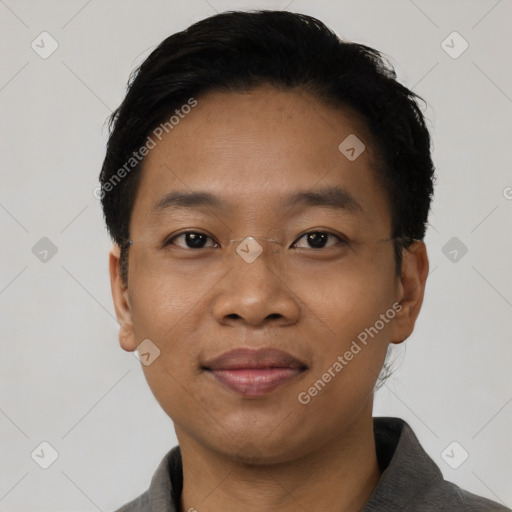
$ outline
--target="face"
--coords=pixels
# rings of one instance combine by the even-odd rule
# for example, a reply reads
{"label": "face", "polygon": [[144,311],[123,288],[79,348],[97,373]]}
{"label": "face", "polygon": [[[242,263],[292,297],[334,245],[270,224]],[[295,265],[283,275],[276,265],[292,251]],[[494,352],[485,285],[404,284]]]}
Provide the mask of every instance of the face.
{"label": "face", "polygon": [[[125,290],[119,277],[117,248],[110,253],[112,286],[123,350],[132,351],[146,339],[161,352],[151,364],[142,366],[150,388],[163,409],[173,420],[180,444],[186,440],[231,457],[248,457],[256,445],[259,461],[288,461],[333,441],[364,415],[371,416],[373,390],[390,342],[400,342],[410,334],[422,300],[421,276],[427,271],[410,256],[405,255],[405,274],[414,276],[410,282],[395,274],[393,244],[386,240],[391,235],[391,216],[386,194],[373,169],[370,138],[358,116],[350,110],[329,108],[303,92],[281,92],[265,86],[244,94],[213,92],[198,98],[197,106],[147,154],[131,219],[128,284]],[[262,253],[249,263],[229,240],[259,242]],[[160,202],[167,194],[210,193],[216,201],[202,201]],[[357,158],[338,147],[351,133],[366,145]],[[235,348],[244,350],[222,356]],[[241,245],[246,251],[258,246]]]}

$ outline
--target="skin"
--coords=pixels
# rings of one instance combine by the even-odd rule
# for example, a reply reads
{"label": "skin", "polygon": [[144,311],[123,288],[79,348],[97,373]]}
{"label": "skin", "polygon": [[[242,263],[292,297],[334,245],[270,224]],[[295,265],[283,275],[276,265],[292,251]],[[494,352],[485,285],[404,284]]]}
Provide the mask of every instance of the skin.
{"label": "skin", "polygon": [[[377,462],[373,433],[372,412],[374,387],[390,343],[400,343],[411,334],[422,303],[428,270],[428,259],[424,242],[416,242],[403,253],[402,275],[395,274],[392,242],[375,243],[377,239],[391,236],[391,214],[387,198],[372,166],[371,140],[362,121],[352,109],[327,107],[303,91],[279,91],[267,85],[245,93],[211,92],[198,98],[198,104],[147,156],[131,219],[128,287],[124,288],[119,271],[119,249],[115,244],[110,253],[111,286],[117,317],[120,324],[119,338],[122,349],[133,352],[148,337],[162,351],[152,364],[142,367],[153,394],[174,423],[183,458],[184,476],[181,511],[287,511],[360,510],[378,483],[381,472]],[[182,260],[183,251],[194,251],[181,236],[173,248],[159,246],[170,234],[197,229],[221,243],[230,239],[267,236],[274,229],[280,230],[287,249],[301,234],[318,231],[343,234],[356,241],[352,249],[331,249],[337,257],[306,263],[303,272],[278,273],[263,256],[250,265],[235,256],[227,273],[201,259],[192,263]],[[228,350],[238,347],[279,347],[306,363],[308,369],[263,397],[247,397],[227,389],[200,368],[205,361]],[[318,208],[283,210],[283,198],[292,192],[331,185],[344,187],[363,207],[356,213]],[[296,396],[310,387],[347,350],[358,334],[371,325],[396,302],[402,309],[306,406]],[[226,202],[226,208],[168,212],[157,218],[150,215],[154,204],[168,191],[208,190]],[[366,149],[355,161],[349,161],[337,147],[351,133],[366,144]]]}

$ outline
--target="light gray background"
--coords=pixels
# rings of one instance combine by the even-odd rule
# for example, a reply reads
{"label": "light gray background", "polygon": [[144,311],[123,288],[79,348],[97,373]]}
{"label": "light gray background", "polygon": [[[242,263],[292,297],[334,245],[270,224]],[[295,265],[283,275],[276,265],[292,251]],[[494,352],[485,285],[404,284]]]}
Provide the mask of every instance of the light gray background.
{"label": "light gray background", "polygon": [[[107,134],[104,120],[123,98],[128,75],[164,37],[220,10],[251,8],[283,8],[316,16],[344,37],[373,46],[391,56],[400,80],[427,99],[438,179],[427,242],[431,264],[424,306],[414,333],[397,353],[399,368],[377,396],[374,415],[398,416],[407,420],[446,478],[473,492],[512,506],[512,440],[512,387],[510,378],[512,315],[512,221],[511,124],[512,102],[511,32],[512,6],[511,0],[451,1],[269,1],[265,2],[205,0],[172,1],[80,0],[54,1],[0,0],[0,105],[2,118],[0,212],[1,239],[0,294],[1,355],[0,362],[0,511],[109,511],[143,492],[162,457],[176,442],[173,425],[149,391],[137,358],[119,348],[107,266],[109,244],[98,200],[93,195],[104,154]],[[30,456],[43,440],[51,444],[60,456],[48,469],[42,469]],[[42,59],[30,45],[45,30],[60,44],[50,58]],[[458,469],[452,469],[440,455],[455,440],[470,454]],[[455,30],[469,43],[469,48],[455,60],[440,45]],[[59,251],[44,264],[31,249],[43,237],[49,237]],[[469,249],[454,263],[441,250],[455,236]]]}

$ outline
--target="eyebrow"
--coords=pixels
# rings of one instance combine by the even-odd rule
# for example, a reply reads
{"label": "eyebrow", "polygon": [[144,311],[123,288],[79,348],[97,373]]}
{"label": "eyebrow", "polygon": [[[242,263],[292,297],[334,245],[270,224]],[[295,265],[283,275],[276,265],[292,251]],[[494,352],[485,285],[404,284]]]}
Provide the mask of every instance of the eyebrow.
{"label": "eyebrow", "polygon": [[289,196],[284,202],[285,207],[299,206],[312,207],[324,207],[348,211],[353,213],[363,211],[363,207],[355,198],[355,197],[346,190],[340,187],[327,187],[312,191],[309,190],[297,192]]}
{"label": "eyebrow", "polygon": [[[327,187],[315,190],[302,190],[294,193],[286,197],[282,203],[283,207],[286,208],[297,206],[310,207],[322,207],[346,211],[351,213],[362,212],[364,207],[356,200],[354,196],[344,189],[340,187],[334,187]],[[152,213],[157,214],[167,209],[221,209],[224,207],[229,206],[217,196],[209,192],[197,191],[184,192],[180,191],[174,191],[165,195],[153,206]]]}

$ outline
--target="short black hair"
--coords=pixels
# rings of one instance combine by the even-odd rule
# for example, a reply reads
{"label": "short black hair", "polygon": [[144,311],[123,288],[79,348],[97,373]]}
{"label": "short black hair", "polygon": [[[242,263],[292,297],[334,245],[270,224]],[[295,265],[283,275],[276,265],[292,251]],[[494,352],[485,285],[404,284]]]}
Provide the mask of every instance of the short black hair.
{"label": "short black hair", "polygon": [[421,98],[398,82],[392,65],[375,49],[342,39],[315,17],[285,11],[260,10],[256,11],[227,11],[199,21],[188,28],[165,39],[130,76],[125,99],[109,118],[110,132],[106,154],[100,175],[102,205],[107,228],[111,237],[121,248],[121,277],[127,287],[129,226],[144,160],[139,151],[152,131],[182,106],[210,91],[247,92],[261,85],[271,85],[281,90],[299,89],[330,106],[349,106],[362,117],[372,138],[374,152],[378,157],[375,171],[388,196],[391,212],[392,235],[395,239],[395,266],[397,274],[401,272],[402,248],[407,247],[415,240],[424,240],[434,185],[434,168],[430,153],[430,136],[418,102]]}

